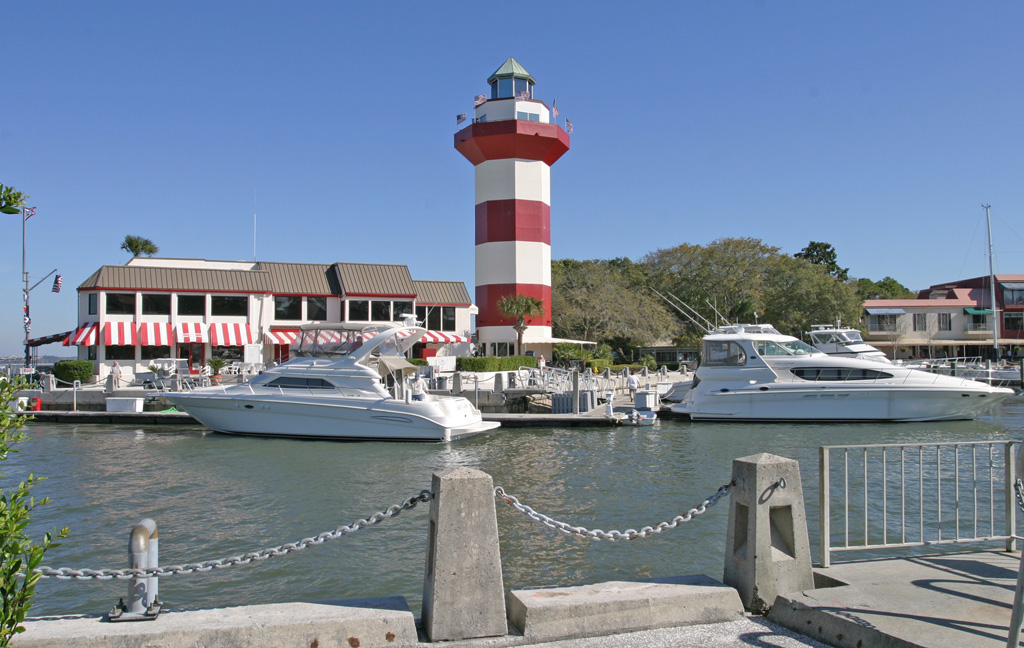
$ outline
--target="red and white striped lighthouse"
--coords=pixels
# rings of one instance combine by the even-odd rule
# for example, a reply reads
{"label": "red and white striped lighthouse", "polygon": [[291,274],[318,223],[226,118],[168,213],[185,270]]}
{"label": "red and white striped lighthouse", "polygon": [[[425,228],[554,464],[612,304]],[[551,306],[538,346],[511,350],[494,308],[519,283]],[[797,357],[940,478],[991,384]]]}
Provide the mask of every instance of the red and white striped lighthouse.
{"label": "red and white striped lighthouse", "polygon": [[475,198],[476,248],[475,271],[478,340],[486,346],[489,355],[495,352],[490,343],[515,343],[514,321],[502,316],[496,306],[501,299],[513,295],[526,295],[540,300],[543,305],[543,316],[528,319],[524,342],[551,340],[550,168],[570,147],[570,136],[551,120],[551,111],[544,103],[533,99],[534,78],[513,58],[509,58],[489,79],[490,97],[478,95],[473,122],[455,135],[455,148],[475,166]]}

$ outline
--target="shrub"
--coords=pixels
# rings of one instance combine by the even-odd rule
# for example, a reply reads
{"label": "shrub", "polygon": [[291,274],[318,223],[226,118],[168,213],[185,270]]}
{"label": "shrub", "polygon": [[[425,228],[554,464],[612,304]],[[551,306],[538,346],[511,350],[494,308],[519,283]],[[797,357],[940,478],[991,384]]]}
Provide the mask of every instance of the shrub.
{"label": "shrub", "polygon": [[[0,489],[0,598],[3,606],[0,615],[0,647],[8,647],[13,636],[24,631],[23,623],[30,608],[40,574],[33,571],[40,566],[45,553],[67,535],[69,531],[66,527],[56,532],[46,532],[40,542],[31,541],[25,531],[30,522],[34,507],[49,503],[49,497],[36,501],[31,495],[31,489],[46,478],[29,475],[15,487],[6,490]],[[24,386],[24,382],[20,380],[13,383],[0,382],[0,461],[6,460],[9,452],[18,452],[12,446],[24,440],[22,429],[27,416],[14,413],[11,401],[16,391]],[[7,477],[0,471],[0,479]]]}
{"label": "shrub", "polygon": [[428,366],[429,364],[427,360],[422,358],[413,358],[409,360],[410,364],[417,366]]}
{"label": "shrub", "polygon": [[90,379],[94,374],[95,366],[94,362],[89,360],[64,360],[54,363],[54,374],[57,379],[65,383],[72,384],[76,379],[83,383]]}
{"label": "shrub", "polygon": [[514,371],[522,367],[537,367],[537,358],[533,356],[509,356],[507,357],[458,357],[456,363],[456,370],[460,371],[481,372]]}

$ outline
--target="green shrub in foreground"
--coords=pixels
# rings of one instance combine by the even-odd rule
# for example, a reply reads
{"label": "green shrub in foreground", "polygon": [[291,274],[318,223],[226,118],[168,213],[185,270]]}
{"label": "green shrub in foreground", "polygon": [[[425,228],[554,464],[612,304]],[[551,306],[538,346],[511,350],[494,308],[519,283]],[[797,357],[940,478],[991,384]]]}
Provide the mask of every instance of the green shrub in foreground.
{"label": "green shrub in foreground", "polygon": [[[36,501],[31,495],[31,489],[46,478],[30,475],[15,487],[3,488],[0,481],[0,605],[0,648],[7,648],[15,635],[24,631],[23,623],[31,606],[37,582],[41,576],[33,571],[40,566],[45,553],[67,535],[69,531],[66,527],[56,532],[46,532],[40,542],[33,542],[26,533],[34,508],[49,503],[49,497]],[[24,440],[22,429],[27,416],[14,413],[11,401],[16,391],[24,386],[24,380],[12,383],[0,381],[0,462],[5,461],[9,452],[18,452],[12,446]],[[0,470],[0,480],[7,478]]]}

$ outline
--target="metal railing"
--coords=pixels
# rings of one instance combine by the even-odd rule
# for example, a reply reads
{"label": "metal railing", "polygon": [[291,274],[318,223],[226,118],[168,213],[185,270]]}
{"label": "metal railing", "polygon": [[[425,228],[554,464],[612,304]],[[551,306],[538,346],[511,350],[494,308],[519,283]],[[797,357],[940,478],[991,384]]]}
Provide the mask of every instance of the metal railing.
{"label": "metal railing", "polygon": [[1016,532],[1017,521],[1013,488],[1016,478],[1014,447],[1020,441],[980,441],[972,442],[838,446],[821,446],[819,458],[820,503],[820,558],[822,567],[828,567],[835,552],[1002,540],[1010,551],[1021,537]]}

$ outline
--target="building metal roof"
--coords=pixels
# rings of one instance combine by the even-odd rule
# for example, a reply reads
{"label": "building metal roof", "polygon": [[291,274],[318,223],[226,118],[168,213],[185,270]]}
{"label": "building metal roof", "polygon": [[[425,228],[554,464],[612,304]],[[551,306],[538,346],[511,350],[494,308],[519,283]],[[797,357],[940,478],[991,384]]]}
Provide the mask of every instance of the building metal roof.
{"label": "building metal roof", "polygon": [[265,271],[255,270],[234,270],[168,267],[134,266],[130,265],[122,266],[103,265],[79,286],[79,290],[132,290],[188,292],[221,292],[266,293],[272,291],[269,274]]}
{"label": "building metal roof", "polygon": [[408,267],[404,265],[354,263],[339,263],[334,264],[341,286],[344,295],[377,295],[415,297],[416,293]]}
{"label": "building metal roof", "polygon": [[463,282],[412,280],[417,296],[417,303],[421,305],[444,305],[469,306],[472,302],[467,290]]}
{"label": "building metal roof", "polygon": [[272,293],[280,295],[336,295],[341,294],[341,285],[332,264],[260,262],[259,266],[261,270],[266,270],[269,274]]}
{"label": "building metal roof", "polygon": [[487,80],[488,85],[489,84],[500,78],[505,78],[510,77],[524,79],[528,80],[531,84],[536,84],[535,79],[513,57],[509,57]]}
{"label": "building metal roof", "polygon": [[[395,264],[337,263],[329,264],[260,262],[243,269],[188,267],[178,264],[172,266],[146,265],[103,265],[78,286],[79,291],[105,290],[110,291],[221,292],[296,295],[374,296],[416,298],[423,303],[470,306],[472,301],[463,282],[437,281],[413,281],[407,266]],[[196,260],[198,266],[204,260]]]}

